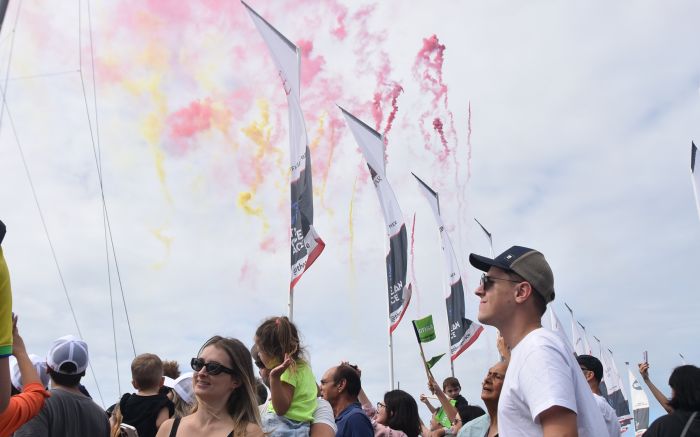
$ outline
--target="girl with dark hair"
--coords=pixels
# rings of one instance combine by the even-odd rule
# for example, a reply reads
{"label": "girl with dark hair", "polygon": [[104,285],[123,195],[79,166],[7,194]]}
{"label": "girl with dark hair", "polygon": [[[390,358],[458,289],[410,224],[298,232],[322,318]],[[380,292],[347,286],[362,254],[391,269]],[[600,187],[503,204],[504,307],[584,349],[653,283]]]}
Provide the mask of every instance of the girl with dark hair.
{"label": "girl with dark hair", "polygon": [[692,365],[685,365],[675,368],[668,380],[672,390],[672,396],[668,403],[674,411],[655,420],[643,435],[645,437],[700,437],[700,369]]}
{"label": "girl with dark hair", "polygon": [[193,437],[197,436],[226,437],[263,437],[254,386],[255,380],[252,365],[252,359],[248,348],[237,339],[214,336],[203,345],[196,358],[192,358],[191,366],[194,371],[192,382],[197,403],[192,413],[184,417],[168,420],[159,428],[157,437]]}
{"label": "girl with dark hair", "polygon": [[264,321],[257,329],[255,335],[255,344],[258,350],[258,356],[269,373],[271,399],[262,420],[264,431],[271,437],[308,437],[315,410],[317,406],[317,398],[318,386],[301,344],[297,327],[286,317],[273,317]]}

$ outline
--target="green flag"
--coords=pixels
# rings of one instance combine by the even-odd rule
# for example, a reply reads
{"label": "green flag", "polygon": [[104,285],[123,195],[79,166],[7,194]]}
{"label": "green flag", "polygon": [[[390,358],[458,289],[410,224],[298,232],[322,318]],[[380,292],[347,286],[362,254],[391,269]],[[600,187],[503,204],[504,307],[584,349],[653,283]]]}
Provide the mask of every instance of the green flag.
{"label": "green flag", "polygon": [[432,315],[428,315],[428,316],[422,319],[412,321],[417,338],[420,343],[424,343],[432,341],[436,338],[435,331],[432,318]]}
{"label": "green flag", "polygon": [[427,368],[431,368],[446,354],[444,353],[430,359],[430,360],[426,362],[426,365],[429,367]]}

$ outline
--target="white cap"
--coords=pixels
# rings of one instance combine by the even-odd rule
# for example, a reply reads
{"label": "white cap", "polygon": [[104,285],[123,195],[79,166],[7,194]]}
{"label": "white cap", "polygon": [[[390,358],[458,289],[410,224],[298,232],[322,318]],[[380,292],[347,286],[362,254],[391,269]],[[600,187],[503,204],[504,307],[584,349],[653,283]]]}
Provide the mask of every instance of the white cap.
{"label": "white cap", "polygon": [[[47,369],[46,362],[39,356],[34,354],[30,354],[29,357],[34,367],[38,374],[42,384],[44,387],[48,386],[49,380],[49,376],[47,373]],[[13,386],[19,390],[23,390],[23,385],[21,382],[21,374],[17,360],[13,358],[11,365],[11,381]]]}
{"label": "white cap", "polygon": [[173,388],[175,384],[175,380],[167,376],[163,376],[164,379],[163,386],[167,387],[172,389]]}
{"label": "white cap", "polygon": [[175,380],[175,383],[173,388],[180,398],[184,400],[187,404],[192,405],[195,399],[193,386],[192,383],[193,372],[189,372],[183,374]]}
{"label": "white cap", "polygon": [[[68,335],[56,339],[52,344],[47,355],[46,363],[52,370],[59,373],[75,375],[84,372],[88,366],[88,348],[86,343],[73,335]],[[67,363],[75,364],[76,370],[73,372],[60,371],[61,366]]]}

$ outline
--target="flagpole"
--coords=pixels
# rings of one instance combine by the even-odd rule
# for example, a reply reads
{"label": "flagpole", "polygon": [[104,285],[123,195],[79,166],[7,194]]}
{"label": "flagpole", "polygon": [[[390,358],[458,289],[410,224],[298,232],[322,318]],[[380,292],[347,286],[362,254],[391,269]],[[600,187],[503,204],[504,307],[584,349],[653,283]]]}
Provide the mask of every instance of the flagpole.
{"label": "flagpole", "polygon": [[289,297],[288,304],[288,317],[290,321],[293,321],[293,303],[294,287],[290,287]]}
{"label": "flagpole", "polygon": [[[388,323],[389,340],[388,344],[389,352],[389,372],[390,386],[391,390],[394,390],[394,374],[393,351],[393,336],[391,324],[391,309],[389,299],[387,299]],[[388,241],[389,235],[384,231],[385,260],[389,252]]]}

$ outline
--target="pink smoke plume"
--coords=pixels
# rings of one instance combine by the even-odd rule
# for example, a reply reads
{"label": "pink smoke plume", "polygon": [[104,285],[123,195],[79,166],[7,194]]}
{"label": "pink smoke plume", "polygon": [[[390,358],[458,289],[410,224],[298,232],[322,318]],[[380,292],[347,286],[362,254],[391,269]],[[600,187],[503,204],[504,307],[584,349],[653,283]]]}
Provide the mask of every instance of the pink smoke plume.
{"label": "pink smoke plume", "polygon": [[313,50],[313,42],[309,40],[300,40],[296,43],[301,52],[301,86],[309,86],[314,78],[316,77],[323,68],[325,60],[321,55],[311,58],[311,53]]}

